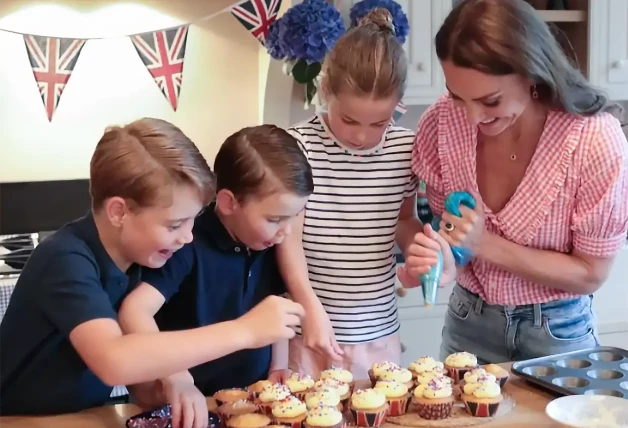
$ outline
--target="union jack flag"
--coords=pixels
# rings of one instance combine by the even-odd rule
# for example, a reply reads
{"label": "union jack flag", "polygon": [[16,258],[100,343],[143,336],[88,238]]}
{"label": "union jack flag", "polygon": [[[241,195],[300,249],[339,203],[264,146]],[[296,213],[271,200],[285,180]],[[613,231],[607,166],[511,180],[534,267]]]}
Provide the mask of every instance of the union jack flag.
{"label": "union jack flag", "polygon": [[132,36],[131,40],[142,61],[160,89],[175,111],[178,105],[178,100],[181,88],[187,36],[189,26],[182,26],[176,28],[160,31],[151,32]]}
{"label": "union jack flag", "polygon": [[275,21],[281,5],[281,0],[248,0],[232,8],[231,12],[252,35],[258,39],[260,43],[264,44],[270,25]]}
{"label": "union jack flag", "polygon": [[395,108],[392,118],[392,123],[394,124],[406,113],[408,109],[407,108],[403,103],[399,102]]}
{"label": "union jack flag", "polygon": [[49,121],[51,121],[62,94],[74,68],[86,40],[43,37],[45,36],[24,35],[24,40],[28,56]]}

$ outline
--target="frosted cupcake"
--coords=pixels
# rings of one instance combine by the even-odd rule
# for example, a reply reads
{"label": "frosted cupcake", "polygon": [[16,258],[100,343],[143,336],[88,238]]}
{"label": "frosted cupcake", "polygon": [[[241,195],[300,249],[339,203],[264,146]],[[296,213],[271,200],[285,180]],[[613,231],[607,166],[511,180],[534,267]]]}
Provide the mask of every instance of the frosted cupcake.
{"label": "frosted cupcake", "polygon": [[320,406],[308,411],[306,420],[304,424],[305,428],[345,428],[345,422],[342,414],[336,407],[330,406]]}
{"label": "frosted cupcake", "polygon": [[304,421],[305,421],[307,414],[307,409],[305,403],[293,396],[289,396],[281,400],[273,403],[272,410],[272,415],[273,423],[278,425],[287,426],[293,428],[301,428]]}
{"label": "frosted cupcake", "polygon": [[498,383],[502,389],[506,383],[510,375],[508,371],[496,364],[489,364],[483,367],[486,371],[486,372],[491,374],[495,376]]}
{"label": "frosted cupcake", "polygon": [[233,402],[237,401],[246,400],[249,398],[249,393],[247,390],[238,388],[233,388],[231,389],[225,389],[217,391],[213,396],[219,406],[229,402]]}
{"label": "frosted cupcake", "polygon": [[246,400],[240,400],[238,401],[228,402],[218,407],[217,412],[224,422],[228,420],[233,417],[245,414],[256,413],[258,409],[257,405],[250,401]]}
{"label": "frosted cupcake", "polygon": [[477,367],[478,364],[476,355],[466,352],[458,352],[460,353],[455,353],[448,356],[445,361],[445,367],[447,370],[449,378],[450,376],[456,384],[463,379],[465,373]]}
{"label": "frosted cupcake", "polygon": [[249,399],[251,400],[255,400],[263,390],[264,387],[272,384],[272,382],[268,380],[261,380],[249,386],[247,389],[249,393]]}
{"label": "frosted cupcake", "polygon": [[428,384],[419,384],[416,388],[413,395],[413,402],[419,416],[424,419],[431,420],[447,419],[451,414],[455,401],[452,387],[449,383],[441,381],[435,378],[431,380]]}
{"label": "frosted cupcake", "polygon": [[292,394],[301,400],[303,400],[306,394],[311,391],[315,383],[312,377],[308,375],[302,376],[297,373],[293,373],[289,378],[285,380],[285,384],[290,390]]}
{"label": "frosted cupcake", "polygon": [[489,380],[478,385],[476,384],[468,384],[473,386],[472,394],[463,393],[461,397],[462,400],[468,413],[475,417],[491,417],[495,415],[503,399],[499,385],[493,380]]}
{"label": "frosted cupcake", "polygon": [[349,385],[343,382],[330,378],[325,379],[320,379],[315,383],[314,390],[319,390],[327,388],[332,388],[337,390],[339,394],[342,405],[346,407],[351,394]]}
{"label": "frosted cupcake", "polygon": [[334,379],[349,385],[350,393],[353,393],[354,387],[354,379],[353,374],[349,371],[340,367],[336,367],[332,366],[332,367],[326,370],[322,371],[320,375],[320,379],[325,379],[329,378]]}
{"label": "frosted cupcake", "polygon": [[388,405],[386,401],[386,397],[381,390],[373,389],[360,389],[355,391],[351,398],[351,402],[350,409],[354,419],[356,426],[368,428],[377,428],[383,423],[388,410]]}
{"label": "frosted cupcake", "polygon": [[412,372],[410,370],[403,368],[391,368],[382,372],[377,380],[392,381],[402,383],[406,385],[408,389],[414,388],[414,384]]}
{"label": "frosted cupcake", "polygon": [[343,406],[340,402],[340,396],[337,389],[331,388],[323,388],[318,390],[307,393],[305,397],[305,403],[308,410],[318,407],[324,406],[325,407],[335,407],[342,412]]}
{"label": "frosted cupcake", "polygon": [[444,371],[444,364],[429,356],[424,356],[409,364],[409,369],[413,374],[415,378],[417,375],[429,371],[439,370]]}
{"label": "frosted cupcake", "polygon": [[430,371],[426,371],[422,373],[418,373],[415,380],[418,385],[423,384],[427,384],[433,379],[437,379],[444,382],[448,382],[451,385],[453,385],[453,380],[445,375],[445,371],[436,367]]}
{"label": "frosted cupcake", "polygon": [[272,415],[272,407],[274,402],[282,400],[286,398],[291,395],[290,389],[286,386],[282,384],[269,384],[271,385],[266,385],[255,401],[255,404],[258,405],[260,411],[268,416]]}
{"label": "frosted cupcake", "polygon": [[389,361],[384,361],[382,362],[374,363],[368,373],[372,385],[373,387],[381,375],[381,373],[387,370],[395,368],[399,369],[401,367],[397,364]]}
{"label": "frosted cupcake", "polygon": [[246,414],[233,417],[226,421],[227,427],[232,428],[259,428],[266,427],[270,424],[271,420],[268,416],[255,413],[250,414]]}
{"label": "frosted cupcake", "polygon": [[389,407],[387,415],[392,416],[399,416],[407,413],[411,395],[408,392],[408,388],[406,384],[393,381],[389,381],[379,380],[375,385],[374,389],[382,391],[384,394]]}

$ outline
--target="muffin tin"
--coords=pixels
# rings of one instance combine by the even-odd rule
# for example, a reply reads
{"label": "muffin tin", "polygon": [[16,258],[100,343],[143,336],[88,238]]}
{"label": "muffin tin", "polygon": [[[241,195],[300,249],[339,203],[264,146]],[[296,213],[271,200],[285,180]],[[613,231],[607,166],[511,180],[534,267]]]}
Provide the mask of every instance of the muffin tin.
{"label": "muffin tin", "polygon": [[608,395],[628,399],[628,350],[612,347],[597,347],[590,349],[528,360],[514,363],[512,367],[512,372],[532,383],[563,395]]}

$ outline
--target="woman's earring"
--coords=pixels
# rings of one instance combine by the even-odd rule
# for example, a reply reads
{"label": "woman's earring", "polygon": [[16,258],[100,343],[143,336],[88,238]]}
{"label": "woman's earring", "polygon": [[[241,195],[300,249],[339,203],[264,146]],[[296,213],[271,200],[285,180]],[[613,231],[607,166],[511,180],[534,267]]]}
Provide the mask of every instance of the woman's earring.
{"label": "woman's earring", "polygon": [[535,99],[538,99],[539,95],[537,91],[537,88],[535,84],[533,87],[532,93],[532,97]]}

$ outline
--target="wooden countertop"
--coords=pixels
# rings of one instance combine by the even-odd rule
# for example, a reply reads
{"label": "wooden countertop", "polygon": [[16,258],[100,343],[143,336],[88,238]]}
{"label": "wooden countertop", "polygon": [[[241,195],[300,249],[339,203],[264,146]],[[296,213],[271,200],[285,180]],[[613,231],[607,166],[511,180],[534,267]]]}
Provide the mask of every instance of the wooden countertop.
{"label": "wooden countertop", "polygon": [[[142,411],[136,406],[131,404],[124,404],[97,408],[74,414],[42,417],[0,417],[0,427],[6,428],[124,428],[126,419]],[[545,406],[555,397],[548,393],[537,389],[527,384],[521,379],[513,375],[509,380],[504,390],[514,397],[516,405],[512,411],[502,417],[480,426],[492,428],[527,428],[533,426],[537,428],[555,428],[560,427],[545,415]],[[216,405],[210,397],[208,401],[209,406]],[[504,368],[509,369],[511,364],[502,364]],[[390,428],[399,426],[386,424]]]}

